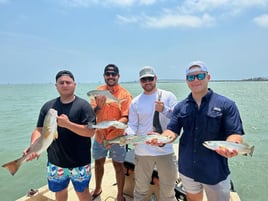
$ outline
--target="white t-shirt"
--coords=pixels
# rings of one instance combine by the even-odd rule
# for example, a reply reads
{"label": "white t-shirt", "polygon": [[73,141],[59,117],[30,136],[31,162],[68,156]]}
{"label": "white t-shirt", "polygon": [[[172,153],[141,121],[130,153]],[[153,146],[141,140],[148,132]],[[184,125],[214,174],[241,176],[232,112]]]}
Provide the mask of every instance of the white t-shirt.
{"label": "white t-shirt", "polygon": [[[126,132],[129,136],[134,134],[139,136],[142,135],[147,135],[147,133],[153,131],[153,119],[155,108],[155,102],[158,98],[158,93],[162,93],[160,101],[164,102],[164,110],[159,115],[160,122],[163,130],[167,129],[166,128],[172,113],[172,111],[177,102],[176,96],[171,92],[159,89],[155,93],[147,95],[143,93],[134,98],[130,106],[128,119],[129,117],[128,126]],[[172,144],[167,144],[163,147],[154,146],[145,144],[137,144],[135,147],[135,154],[138,155],[156,156],[161,155],[165,155],[170,154],[174,152]]]}

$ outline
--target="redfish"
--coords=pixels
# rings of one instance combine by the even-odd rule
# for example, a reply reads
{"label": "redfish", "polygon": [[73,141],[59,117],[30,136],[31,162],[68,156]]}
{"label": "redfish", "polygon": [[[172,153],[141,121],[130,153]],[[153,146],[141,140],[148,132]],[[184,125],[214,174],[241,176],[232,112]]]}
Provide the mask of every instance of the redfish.
{"label": "redfish", "polygon": [[58,137],[57,128],[57,110],[50,108],[45,117],[41,135],[29,148],[27,154],[17,159],[2,165],[2,167],[7,168],[11,174],[12,175],[13,175],[17,172],[20,167],[27,159],[30,154],[35,152],[40,155],[43,151],[47,150],[47,149],[53,141],[54,139]]}

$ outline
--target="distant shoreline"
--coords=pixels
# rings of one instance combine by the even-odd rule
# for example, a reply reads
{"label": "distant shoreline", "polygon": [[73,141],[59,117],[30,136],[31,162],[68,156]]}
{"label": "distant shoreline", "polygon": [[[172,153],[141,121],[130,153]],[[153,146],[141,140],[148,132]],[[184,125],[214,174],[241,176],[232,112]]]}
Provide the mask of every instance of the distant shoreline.
{"label": "distant shoreline", "polygon": [[[212,82],[236,82],[251,81],[268,81],[268,78],[249,78],[251,79],[247,79],[233,80],[209,80]],[[157,82],[160,83],[172,83],[185,82],[185,80],[179,79],[180,80],[176,79],[158,79]],[[140,82],[136,80],[134,81],[124,81],[120,83],[135,83]]]}
{"label": "distant shoreline", "polygon": [[[210,80],[210,82],[236,82],[253,81],[268,81],[268,77],[259,77],[257,78],[242,79],[232,80]],[[158,79],[157,82],[160,83],[181,83],[186,81],[182,79],[181,79]],[[26,84],[24,85],[35,84],[56,84],[54,83],[0,83],[0,85],[21,85]],[[134,80],[132,81],[122,81],[119,83],[128,84],[135,83],[139,83],[139,80]],[[77,83],[84,84],[90,84],[88,83],[95,84],[101,84],[104,82],[79,82]]]}

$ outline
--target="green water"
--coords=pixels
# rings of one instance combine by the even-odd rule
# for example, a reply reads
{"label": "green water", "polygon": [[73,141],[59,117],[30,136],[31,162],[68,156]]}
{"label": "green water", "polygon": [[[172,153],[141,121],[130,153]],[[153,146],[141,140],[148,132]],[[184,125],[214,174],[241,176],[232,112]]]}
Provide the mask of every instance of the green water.
{"label": "green water", "polygon": [[[268,155],[267,151],[268,139],[268,123],[267,119],[268,113],[268,82],[211,82],[210,86],[214,91],[222,94],[234,100],[238,105],[244,125],[244,129],[246,133],[244,140],[250,144],[255,145],[255,150],[252,158],[250,157],[240,156],[230,159],[230,167],[235,188],[239,195],[242,201],[262,201],[267,199],[268,194],[266,188],[268,177],[267,171],[268,167]],[[56,90],[54,84],[35,84],[33,85],[0,85],[0,99],[1,103],[0,108],[0,164],[1,164],[19,157],[24,149],[28,146],[32,130],[34,129],[40,108],[44,102],[58,95]],[[26,163],[19,169],[15,176],[11,176],[7,170],[3,168],[0,169],[0,193],[1,201],[12,201],[26,194],[29,189],[34,188],[38,188],[46,184],[46,153],[43,153],[39,160]],[[158,83],[158,87],[172,91],[177,97],[180,100],[188,95],[189,91],[185,83]],[[80,97],[87,99],[86,92],[95,88],[98,84],[82,84],[78,83],[76,93]],[[136,83],[121,84],[128,89],[134,97],[141,92],[140,84]]]}

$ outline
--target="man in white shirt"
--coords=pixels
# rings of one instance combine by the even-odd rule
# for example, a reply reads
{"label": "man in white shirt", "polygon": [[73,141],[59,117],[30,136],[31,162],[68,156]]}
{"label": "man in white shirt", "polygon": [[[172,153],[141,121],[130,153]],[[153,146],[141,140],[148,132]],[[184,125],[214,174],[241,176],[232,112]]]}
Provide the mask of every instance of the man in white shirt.
{"label": "man in white shirt", "polygon": [[[141,136],[142,135],[147,135],[148,133],[157,132],[161,133],[166,127],[169,121],[173,107],[177,104],[176,96],[171,92],[156,88],[157,77],[154,69],[150,66],[146,66],[140,70],[139,75],[141,87],[143,88],[143,92],[133,99],[129,111],[129,117],[128,128],[125,132],[129,135],[134,134]],[[151,180],[153,169],[156,168],[159,176],[160,194],[160,200],[171,201],[176,201],[174,189],[177,177],[177,163],[172,144],[167,144],[161,147],[149,145],[144,143],[135,145],[135,178],[134,201],[143,201],[145,198],[149,189],[149,184]],[[157,118],[154,118],[154,112],[159,113],[159,119],[160,125],[155,125]]]}

